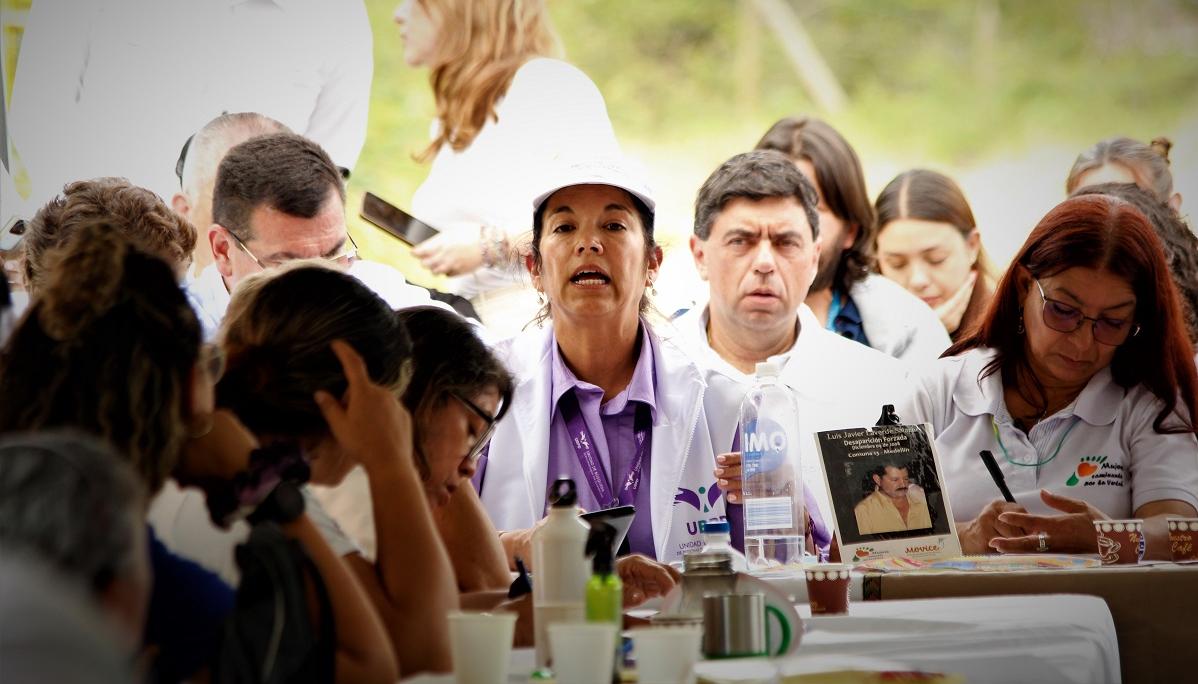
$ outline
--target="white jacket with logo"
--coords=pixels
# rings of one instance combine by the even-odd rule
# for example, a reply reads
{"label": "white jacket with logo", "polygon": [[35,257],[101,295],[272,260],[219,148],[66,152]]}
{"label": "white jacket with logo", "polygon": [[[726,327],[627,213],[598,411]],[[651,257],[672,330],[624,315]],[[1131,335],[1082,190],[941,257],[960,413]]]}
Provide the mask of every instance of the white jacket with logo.
{"label": "white jacket with logo", "polygon": [[[908,367],[900,361],[822,328],[811,309],[803,303],[798,312],[799,333],[792,349],[770,358],[781,366],[780,382],[793,390],[799,417],[801,468],[804,480],[829,525],[833,523],[833,511],[815,439],[816,431],[872,426],[879,418],[884,404],[896,404],[907,396]],[[739,409],[746,395],[755,383],[755,376],[741,372],[719,356],[710,346],[707,339],[708,309],[706,302],[701,302],[673,322],[679,344],[703,367],[708,387],[704,401],[718,454],[729,451],[739,426]]]}
{"label": "white jacket with logo", "polygon": [[[663,563],[681,559],[683,552],[700,548],[698,521],[724,518],[724,503],[713,477],[714,454],[703,402],[706,386],[701,370],[671,341],[659,338],[649,329],[655,340],[656,419],[652,431],[650,484],[651,511],[637,511],[637,515],[651,515],[656,558]],[[550,355],[553,331],[552,326],[525,332],[499,343],[494,350],[517,379],[511,409],[498,425],[490,443],[488,461],[479,498],[499,530],[529,528],[545,515],[550,434],[552,364]]]}

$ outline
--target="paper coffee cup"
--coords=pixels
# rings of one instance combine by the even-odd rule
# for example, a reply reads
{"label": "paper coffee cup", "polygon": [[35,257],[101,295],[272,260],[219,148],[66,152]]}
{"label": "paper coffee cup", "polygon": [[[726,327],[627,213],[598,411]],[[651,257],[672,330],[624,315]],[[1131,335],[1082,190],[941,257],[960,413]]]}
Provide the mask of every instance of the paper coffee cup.
{"label": "paper coffee cup", "polygon": [[450,613],[448,617],[455,679],[458,684],[506,684],[516,618],[516,613],[506,612],[488,613],[484,612],[461,611]]}
{"label": "paper coffee cup", "polygon": [[548,635],[552,660],[551,668],[557,682],[579,684],[610,684],[614,667],[614,649],[618,630],[615,624],[595,622],[559,622],[548,625]]}
{"label": "paper coffee cup", "polygon": [[684,626],[662,627],[655,626],[631,630],[629,634],[632,638],[637,665],[638,681],[642,684],[693,684],[695,680],[693,669],[699,658],[703,630],[701,626]]}
{"label": "paper coffee cup", "polygon": [[1173,562],[1192,561],[1198,560],[1198,518],[1168,518],[1167,522],[1169,539],[1172,558]]}
{"label": "paper coffee cup", "polygon": [[847,614],[849,607],[849,598],[851,566],[844,564],[820,564],[805,568],[806,583],[812,615],[828,615]]}
{"label": "paper coffee cup", "polygon": [[1123,520],[1097,520],[1093,522],[1097,535],[1098,552],[1103,565],[1124,565],[1139,564],[1144,552],[1143,519],[1125,519]]}

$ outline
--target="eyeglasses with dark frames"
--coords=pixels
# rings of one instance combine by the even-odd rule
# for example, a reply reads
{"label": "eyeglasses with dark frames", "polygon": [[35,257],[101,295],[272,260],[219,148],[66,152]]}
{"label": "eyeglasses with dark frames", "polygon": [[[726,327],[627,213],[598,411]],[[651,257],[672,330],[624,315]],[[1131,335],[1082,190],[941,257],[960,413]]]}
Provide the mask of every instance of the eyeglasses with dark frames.
{"label": "eyeglasses with dark frames", "polygon": [[472,465],[476,464],[491,438],[497,423],[496,418],[485,411],[468,399],[457,392],[450,393],[469,410],[483,420],[487,425],[475,441],[466,457]]}
{"label": "eyeglasses with dark frames", "polygon": [[[347,233],[345,242],[336,254],[318,258],[342,266],[347,266],[357,258],[359,249],[351,234]],[[242,239],[232,231],[226,229],[227,233],[231,236],[238,246],[260,269],[265,270],[283,265],[296,259],[270,260],[262,260],[252,252]]]}
{"label": "eyeglasses with dark frames", "polygon": [[1130,318],[1091,317],[1085,316],[1079,308],[1069,304],[1046,296],[1044,289],[1038,280],[1034,280],[1042,300],[1042,319],[1046,326],[1058,332],[1069,333],[1077,331],[1089,320],[1092,325],[1093,340],[1108,346],[1120,346],[1130,337],[1137,335],[1141,328]]}

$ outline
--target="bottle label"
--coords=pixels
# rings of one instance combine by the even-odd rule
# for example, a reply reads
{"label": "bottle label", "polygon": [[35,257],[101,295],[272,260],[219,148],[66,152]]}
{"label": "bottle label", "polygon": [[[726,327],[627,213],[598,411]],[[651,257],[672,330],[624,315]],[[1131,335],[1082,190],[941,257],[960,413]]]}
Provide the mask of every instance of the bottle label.
{"label": "bottle label", "polygon": [[744,501],[744,513],[746,530],[750,531],[791,528],[794,524],[794,508],[792,499],[788,496],[778,496],[780,497],[749,498]]}
{"label": "bottle label", "polygon": [[778,422],[768,418],[761,417],[750,421],[745,425],[743,450],[744,454],[744,476],[749,477],[760,472],[767,472],[777,469],[786,459],[788,443],[786,430]]}

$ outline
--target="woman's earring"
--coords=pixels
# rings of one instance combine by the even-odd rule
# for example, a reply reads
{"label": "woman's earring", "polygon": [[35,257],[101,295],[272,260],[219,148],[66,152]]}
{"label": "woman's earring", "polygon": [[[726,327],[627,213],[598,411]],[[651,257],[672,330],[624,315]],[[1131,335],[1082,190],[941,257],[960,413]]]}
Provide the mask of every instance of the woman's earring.
{"label": "woman's earring", "polygon": [[544,306],[546,303],[545,296],[543,292],[538,291],[537,296],[539,305]]}
{"label": "woman's earring", "polygon": [[657,292],[654,281],[649,279],[648,284],[652,296],[656,297],[658,293]]}
{"label": "woman's earring", "polygon": [[1020,315],[1018,325],[1016,331],[1017,335],[1021,335],[1025,333],[1025,329],[1023,317],[1023,309],[1021,306],[1020,311]]}

